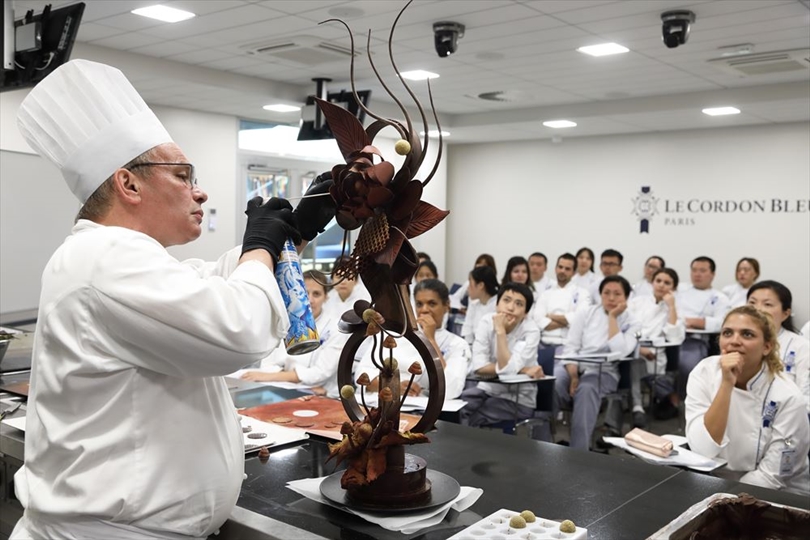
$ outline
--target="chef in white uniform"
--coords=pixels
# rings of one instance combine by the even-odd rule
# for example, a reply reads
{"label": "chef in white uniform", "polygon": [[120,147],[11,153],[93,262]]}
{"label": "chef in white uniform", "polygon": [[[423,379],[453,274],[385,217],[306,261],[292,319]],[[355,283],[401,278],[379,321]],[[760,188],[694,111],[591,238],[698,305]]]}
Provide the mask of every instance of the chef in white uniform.
{"label": "chef in white uniform", "polygon": [[[369,292],[362,283],[359,276],[353,280],[344,279],[333,276],[333,289],[323,309],[332,317],[338,320],[347,311],[353,309],[355,302],[359,300],[371,301]],[[335,268],[339,264],[340,258],[335,261]]]}
{"label": "chef in white uniform", "polygon": [[243,478],[244,452],[238,419],[222,376],[266,356],[284,335],[289,323],[272,268],[286,237],[301,240],[290,205],[278,199],[250,201],[243,246],[225,254],[216,264],[199,260],[177,261],[165,247],[187,243],[200,236],[206,194],[197,186],[193,166],[120,71],[94,62],[75,60],[57,69],[29,93],[20,106],[17,125],[29,145],[60,169],[68,186],[83,204],[73,231],[48,262],[44,271],[33,350],[24,465],[15,476],[16,495],[25,509],[10,538],[174,539],[205,538],[220,527],[235,505]]}
{"label": "chef in white uniform", "polygon": [[[627,309],[626,301],[632,289],[628,281],[620,276],[608,276],[600,284],[602,302],[574,315],[563,349],[563,354],[571,356],[598,353],[617,353],[622,358],[632,355],[637,345],[636,333],[640,330],[640,324]],[[589,450],[592,433],[596,424],[602,398],[617,389],[619,380],[618,363],[607,364],[581,363],[564,359],[555,368],[557,398],[561,406],[572,406],[570,447],[582,450]],[[621,418],[609,418],[605,416],[610,428],[618,433],[621,429]]]}
{"label": "chef in white uniform", "polygon": [[[600,266],[601,276],[606,277],[620,274],[623,268],[623,255],[618,251],[614,249],[606,249],[600,256]],[[598,305],[601,301],[600,289],[601,280],[592,283],[589,290],[593,304]],[[633,294],[632,288],[627,300],[629,300]]]}
{"label": "chef in white uniform", "polygon": [[553,277],[547,274],[547,258],[542,252],[534,252],[528,258],[530,277],[534,287],[535,301],[538,301],[545,291],[552,288],[556,283]]}
{"label": "chef in white uniform", "polygon": [[475,332],[481,320],[485,315],[495,312],[498,291],[500,287],[495,270],[488,266],[477,266],[470,273],[468,280],[469,304],[462,328],[461,335],[471,347],[475,340]]}
{"label": "chef in white uniform", "polygon": [[[449,313],[450,307],[449,291],[444,283],[437,279],[424,279],[415,285],[414,294],[416,306],[416,320],[421,334],[438,354],[444,371],[445,385],[445,399],[456,399],[462,392],[470,366],[471,354],[469,345],[459,336],[448,331],[443,323]],[[408,393],[415,395],[429,396],[429,377],[421,357],[415,347],[407,339],[397,339],[397,347],[392,350],[400,371],[400,379],[403,392],[406,388],[411,376],[408,370],[413,362],[418,362],[422,369],[421,375],[416,376]],[[358,375],[365,372],[372,381],[367,390],[374,391],[378,390],[379,369],[374,366],[371,355],[376,353],[372,347],[368,347],[354,373]],[[383,349],[386,358],[389,353],[389,349]]]}
{"label": "chef in white uniform", "polygon": [[645,296],[653,296],[653,284],[652,284],[654,276],[660,269],[666,267],[665,262],[662,257],[656,255],[652,255],[645,261],[644,270],[644,279],[633,285],[633,293],[634,297]]}
{"label": "chef in white uniform", "polygon": [[566,253],[559,257],[555,268],[556,274],[556,285],[544,292],[531,314],[535,323],[541,331],[541,347],[548,347],[561,348],[567,335],[570,322],[576,313],[586,310],[591,304],[591,298],[588,291],[574,284],[572,279],[575,273],[576,259],[572,254]]}
{"label": "chef in white uniform", "polygon": [[[540,331],[528,315],[532,307],[533,295],[531,289],[520,283],[510,282],[503,285],[498,293],[498,300],[495,313],[485,315],[479,324],[473,348],[472,371],[483,376],[503,376],[523,374],[536,379],[543,378],[545,374],[537,362]],[[514,386],[499,383],[479,382],[476,387],[468,388],[460,395],[467,404],[460,412],[462,425],[480,426],[506,420],[516,420],[532,418],[536,407],[537,387],[534,383],[519,385],[516,399]]]}
{"label": "chef in white uniform", "polygon": [[[710,257],[701,256],[694,259],[690,266],[690,274],[692,285],[684,290],[679,290],[676,296],[677,311],[684,320],[686,327],[686,338],[681,347],[679,360],[677,394],[674,387],[661,389],[672,396],[665,403],[677,404],[682,397],[689,374],[701,359],[708,355],[709,339],[708,333],[719,333],[721,322],[730,308],[728,299],[723,293],[712,287],[716,269],[715,263]],[[698,332],[689,332],[694,329]]]}
{"label": "chef in white uniform", "polygon": [[760,265],[757,259],[749,257],[744,257],[738,261],[735,272],[735,283],[723,288],[722,291],[729,299],[729,303],[732,308],[746,304],[749,290],[759,277],[760,273]]}
{"label": "chef in white uniform", "polygon": [[688,382],[686,402],[686,434],[691,450],[711,458],[718,457],[728,460],[727,468],[741,482],[776,489],[782,489],[810,495],[810,467],[807,460],[810,447],[810,428],[804,403],[796,384],[783,376],[775,331],[771,320],[752,306],[744,306],[730,311],[723,324],[720,337],[721,356],[706,357],[692,372]]}
{"label": "chef in white uniform", "polygon": [[288,354],[283,341],[270,356],[262,360],[260,369],[239,373],[242,379],[260,382],[280,382],[299,383],[314,388],[317,394],[324,394],[329,397],[340,398],[337,383],[337,370],[341,353],[350,335],[339,332],[335,316],[322,308],[328,297],[325,274],[315,271],[306,271],[304,275],[304,281],[321,343],[320,347],[309,353],[293,355]]}
{"label": "chef in white uniform", "polygon": [[792,320],[792,295],[789,289],[779,282],[767,280],[755,284],[749,289],[748,298],[748,303],[771,316],[778,327],[779,354],[784,368],[783,376],[791,380],[799,387],[809,415],[810,415],[810,341],[795,332]]}

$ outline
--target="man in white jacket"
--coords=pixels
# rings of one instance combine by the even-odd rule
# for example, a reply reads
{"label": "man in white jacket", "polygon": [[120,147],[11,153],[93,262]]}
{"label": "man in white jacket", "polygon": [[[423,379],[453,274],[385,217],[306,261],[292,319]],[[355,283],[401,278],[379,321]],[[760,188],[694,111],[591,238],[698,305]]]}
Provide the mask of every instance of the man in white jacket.
{"label": "man in white jacket", "polygon": [[300,205],[296,215],[287,201],[253,199],[248,205],[248,220],[243,245],[223,255],[217,263],[175,260],[165,248],[193,241],[200,235],[206,194],[197,185],[193,166],[119,70],[100,64],[77,59],[57,69],[29,93],[19,109],[18,126],[31,146],[60,169],[71,190],[83,204],[70,236],[56,251],[44,270],[33,352],[24,467],[15,475],[16,493],[26,511],[10,538],[173,539],[207,537],[226,521],[238,498],[244,469],[244,452],[238,420],[222,376],[263,358],[278,344],[290,323],[272,270],[285,239],[312,239],[322,224],[295,226],[309,221],[307,205]]}

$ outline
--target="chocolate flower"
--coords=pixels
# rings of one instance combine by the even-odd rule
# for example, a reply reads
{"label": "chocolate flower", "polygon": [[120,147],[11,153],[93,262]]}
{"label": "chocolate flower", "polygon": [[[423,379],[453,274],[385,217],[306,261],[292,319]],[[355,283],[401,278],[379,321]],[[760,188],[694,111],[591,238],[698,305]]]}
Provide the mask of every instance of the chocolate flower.
{"label": "chocolate flower", "polygon": [[374,216],[375,212],[391,202],[394,198],[394,193],[387,187],[394,176],[394,167],[390,162],[382,161],[375,165],[373,161],[373,154],[382,157],[379,151],[370,144],[360,150],[351,153],[346,165],[338,164],[332,170],[334,184],[329,190],[338,208],[336,216],[339,225],[346,230],[353,230],[358,228],[368,219]]}

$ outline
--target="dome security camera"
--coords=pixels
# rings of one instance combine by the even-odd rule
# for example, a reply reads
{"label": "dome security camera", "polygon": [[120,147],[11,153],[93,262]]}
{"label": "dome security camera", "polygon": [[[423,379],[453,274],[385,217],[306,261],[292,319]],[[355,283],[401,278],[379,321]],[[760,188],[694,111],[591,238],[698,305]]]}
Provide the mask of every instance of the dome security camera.
{"label": "dome security camera", "polygon": [[665,45],[669,48],[675,48],[687,42],[691,28],[691,24],[695,22],[696,16],[694,12],[687,10],[676,10],[665,12],[661,14],[662,26],[662,38]]}
{"label": "dome security camera", "polygon": [[446,57],[456,52],[457,48],[457,41],[464,36],[465,26],[459,23],[447,21],[437,22],[433,24],[434,38],[435,49],[439,57]]}

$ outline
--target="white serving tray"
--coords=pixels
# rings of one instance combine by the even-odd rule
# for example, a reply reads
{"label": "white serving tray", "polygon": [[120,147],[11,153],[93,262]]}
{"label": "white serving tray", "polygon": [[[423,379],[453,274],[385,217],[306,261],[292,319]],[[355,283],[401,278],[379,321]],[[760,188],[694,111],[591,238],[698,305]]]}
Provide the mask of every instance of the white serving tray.
{"label": "white serving tray", "polygon": [[574,533],[564,533],[559,530],[560,522],[547,519],[537,516],[535,522],[527,524],[526,528],[518,529],[509,526],[510,518],[521,513],[512,510],[500,509],[489,516],[470,526],[452,536],[447,540],[554,540],[558,539],[575,540],[587,540],[587,530],[577,526]]}

